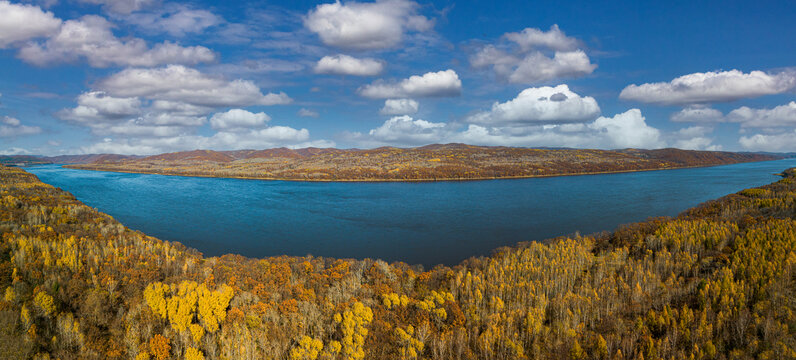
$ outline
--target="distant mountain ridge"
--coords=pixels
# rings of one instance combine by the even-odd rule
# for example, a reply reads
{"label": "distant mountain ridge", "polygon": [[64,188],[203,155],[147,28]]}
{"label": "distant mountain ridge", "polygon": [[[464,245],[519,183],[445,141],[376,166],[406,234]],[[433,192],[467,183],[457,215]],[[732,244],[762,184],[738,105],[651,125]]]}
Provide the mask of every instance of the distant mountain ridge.
{"label": "distant mountain ridge", "polygon": [[486,179],[548,176],[650,170],[698,166],[706,166],[778,159],[782,156],[741,153],[685,150],[669,148],[652,150],[638,149],[606,150],[582,149],[541,149],[495,146],[481,146],[454,143],[450,144],[435,144],[412,148],[383,147],[372,149],[305,148],[299,149],[277,148],[261,150],[240,150],[230,151],[196,150],[168,153],[144,157],[98,157],[95,161],[67,166],[78,169],[192,176],[319,181],[416,181]]}
{"label": "distant mountain ridge", "polygon": [[638,149],[599,150],[543,147],[539,148],[528,148],[497,146],[480,146],[457,143],[433,144],[411,148],[401,148],[388,146],[370,149],[356,149],[319,148],[313,147],[294,149],[283,147],[259,150],[252,149],[221,151],[201,149],[160,154],[147,156],[135,155],[105,154],[63,155],[53,156],[27,155],[0,155],[0,164],[14,166],[25,166],[45,164],[107,164],[133,161],[140,162],[204,162],[227,163],[249,159],[304,159],[321,155],[368,155],[389,152],[434,152],[455,151],[469,153],[484,151],[508,151],[512,149],[555,151],[608,151],[625,154],[644,159],[664,160],[687,166],[694,163],[713,163],[734,162],[740,157],[747,156],[751,159],[762,155],[773,158],[781,158],[796,157],[796,153],[752,152],[729,152],[684,150],[673,148],[656,149],[652,150]]}
{"label": "distant mountain ridge", "polygon": [[29,155],[8,155],[0,156],[0,164],[14,166],[25,166],[45,164],[70,164],[93,163],[113,162],[128,159],[140,158],[143,156],[131,155],[105,154],[87,154],[83,155],[67,155],[51,156]]}

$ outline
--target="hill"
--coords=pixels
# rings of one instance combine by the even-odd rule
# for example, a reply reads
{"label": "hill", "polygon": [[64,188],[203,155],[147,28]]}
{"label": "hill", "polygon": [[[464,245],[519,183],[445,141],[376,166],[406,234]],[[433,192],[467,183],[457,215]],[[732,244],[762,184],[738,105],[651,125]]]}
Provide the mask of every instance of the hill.
{"label": "hill", "polygon": [[198,150],[165,154],[141,158],[99,162],[69,166],[78,169],[147,173],[175,175],[242,178],[329,181],[383,181],[450,180],[508,178],[648,170],[696,166],[705,166],[777,159],[782,157],[760,154],[698,151],[671,149],[650,150],[628,149],[615,151],[570,149],[541,149],[473,146],[462,144],[436,144],[415,148],[384,147],[366,150],[354,149],[349,150],[309,148],[292,150],[285,148],[262,150],[219,151]]}
{"label": "hill", "polygon": [[50,156],[28,155],[10,155],[4,156],[0,155],[0,165],[21,166],[26,166],[50,164],[69,164],[92,163],[119,162],[123,160],[140,158],[140,156],[109,154],[88,154],[84,155],[66,155]]}
{"label": "hill", "polygon": [[763,187],[745,190],[689,210],[674,218],[660,218],[621,227],[615,232],[583,237],[559,238],[498,249],[489,257],[473,258],[453,267],[438,266],[428,271],[402,263],[387,264],[381,261],[286,256],[258,259],[230,255],[210,259],[177,243],[166,242],[129,229],[108,216],[80,203],[70,194],[46,184],[21,169],[0,167],[0,292],[0,352],[4,359],[459,359],[793,359],[796,352],[796,168],[786,171],[782,180]]}
{"label": "hill", "polygon": [[0,155],[0,165],[13,166],[23,166],[38,165],[49,164],[52,163],[48,160],[40,157],[28,155]]}

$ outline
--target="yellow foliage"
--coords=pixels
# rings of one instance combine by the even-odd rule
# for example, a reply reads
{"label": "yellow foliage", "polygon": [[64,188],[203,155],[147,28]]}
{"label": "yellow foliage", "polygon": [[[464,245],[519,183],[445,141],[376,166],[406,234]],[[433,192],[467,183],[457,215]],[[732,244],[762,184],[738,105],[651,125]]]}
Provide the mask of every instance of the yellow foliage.
{"label": "yellow foliage", "polygon": [[39,307],[46,316],[50,316],[56,311],[55,302],[52,296],[49,295],[44,292],[40,292],[36,294],[34,300],[35,304]]}
{"label": "yellow foliage", "polygon": [[296,347],[292,348],[290,352],[290,360],[313,360],[317,359],[323,346],[323,342],[318,339],[314,339],[310,337],[305,335],[299,341]]}
{"label": "yellow foliage", "polygon": [[200,350],[197,349],[192,347],[188,347],[185,352],[185,360],[204,360],[205,358],[203,354]]}
{"label": "yellow foliage", "polygon": [[145,300],[154,313],[159,315],[166,320],[167,317],[167,302],[165,296],[169,291],[169,286],[162,283],[158,282],[149,284],[145,289],[143,294]]}
{"label": "yellow foliage", "polygon": [[189,329],[192,335],[193,341],[199,344],[201,340],[205,333],[205,332],[204,328],[200,325],[196,324],[191,324],[190,326],[189,324]]}
{"label": "yellow foliage", "polygon": [[365,357],[363,346],[369,330],[365,327],[373,320],[373,314],[371,309],[360,302],[356,301],[351,310],[345,311],[342,315],[336,314],[334,318],[340,325],[343,336],[341,343],[342,347],[341,349],[344,359],[349,360],[359,360]]}
{"label": "yellow foliage", "polygon": [[[166,285],[158,282],[150,284],[144,291],[144,297],[147,303],[154,312],[164,318],[168,318],[173,328],[179,332],[185,331],[193,323],[193,319],[197,318],[207,331],[212,333],[218,330],[220,322],[224,321],[229,304],[234,294],[233,288],[223,284],[217,291],[208,290],[207,285],[185,280],[178,285]],[[191,329],[192,334],[196,339],[197,335],[196,330]]]}
{"label": "yellow foliage", "polygon": [[6,288],[4,296],[5,301],[10,302],[14,302],[16,298],[15,290],[10,286]]}

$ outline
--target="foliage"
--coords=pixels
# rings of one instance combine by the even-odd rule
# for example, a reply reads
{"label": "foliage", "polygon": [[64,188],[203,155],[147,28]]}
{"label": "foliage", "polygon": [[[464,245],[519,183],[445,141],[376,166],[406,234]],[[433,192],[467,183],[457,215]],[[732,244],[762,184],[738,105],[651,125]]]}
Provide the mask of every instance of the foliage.
{"label": "foliage", "polygon": [[644,170],[725,164],[752,161],[772,160],[779,157],[759,154],[665,149],[651,150],[629,149],[615,151],[580,149],[536,149],[505,147],[486,147],[461,144],[446,144],[404,149],[389,147],[365,150],[353,149],[348,150],[307,148],[294,150],[283,148],[256,151],[252,150],[228,151],[195,150],[157,155],[143,158],[99,158],[91,163],[67,166],[80,169],[211,177],[336,181],[369,181],[446,180],[527,177]]}
{"label": "foliage", "polygon": [[746,190],[693,208],[674,218],[660,218],[621,227],[612,233],[560,238],[497,249],[491,257],[472,258],[453,268],[440,266],[428,271],[401,263],[286,256],[252,259],[231,255],[207,259],[195,251],[136,232],[19,169],[0,167],[0,290],[0,350],[5,358],[116,359],[569,359],[796,359],[796,186],[794,170],[785,171],[783,180],[760,188]]}

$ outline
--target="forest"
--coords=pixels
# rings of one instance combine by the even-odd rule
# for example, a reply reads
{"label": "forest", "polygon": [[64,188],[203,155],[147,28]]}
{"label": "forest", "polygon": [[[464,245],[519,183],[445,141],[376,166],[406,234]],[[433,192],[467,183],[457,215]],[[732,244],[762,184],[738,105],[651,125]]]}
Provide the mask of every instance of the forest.
{"label": "forest", "polygon": [[366,150],[354,149],[317,148],[222,151],[197,150],[163,154],[140,158],[106,156],[93,158],[91,162],[65,166],[77,169],[192,176],[315,181],[419,181],[483,179],[531,177],[650,170],[700,166],[706,166],[778,159],[783,156],[771,154],[741,153],[668,149],[646,150],[641,149],[607,150],[573,149],[545,149],[477,146],[461,144],[436,144],[413,148],[384,147]]}
{"label": "forest", "polygon": [[497,249],[488,257],[473,257],[454,267],[439,266],[429,269],[398,262],[284,256],[256,259],[233,255],[209,258],[178,243],[162,241],[125,227],[110,216],[83,204],[67,192],[44,183],[22,169],[0,166],[0,353],[4,359],[611,359],[796,359],[796,168],[785,171],[780,181],[704,203],[673,218],[656,218],[595,235],[558,238]]}

